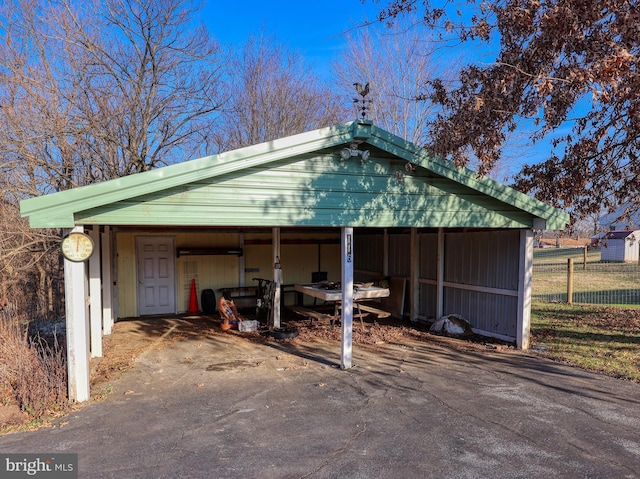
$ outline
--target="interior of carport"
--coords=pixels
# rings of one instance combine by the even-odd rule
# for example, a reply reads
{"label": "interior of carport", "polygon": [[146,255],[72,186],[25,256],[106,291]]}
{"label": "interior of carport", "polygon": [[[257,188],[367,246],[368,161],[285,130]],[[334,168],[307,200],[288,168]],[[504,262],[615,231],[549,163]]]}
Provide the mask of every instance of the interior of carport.
{"label": "interior of carport", "polygon": [[[98,247],[86,264],[65,261],[65,289],[70,399],[81,401],[88,399],[88,357],[102,355],[102,336],[110,333],[114,318],[141,315],[135,296],[139,283],[136,242],[140,237],[157,235],[175,239],[175,253],[167,263],[177,268],[175,313],[186,308],[195,265],[201,289],[248,285],[255,275],[272,277],[275,263],[282,265],[285,284],[311,281],[310,273],[326,270],[342,283],[342,367],[350,367],[351,330],[353,317],[353,282],[381,278],[402,278],[405,282],[402,316],[411,321],[434,318],[449,312],[464,315],[479,332],[515,341],[520,348],[528,348],[533,229],[563,229],[569,216],[505,186],[430,155],[425,150],[379,128],[368,120],[359,120],[128,176],[23,201],[20,210],[34,228],[63,228],[67,231],[87,232]],[[215,255],[183,254],[192,248],[242,248],[243,255],[226,255],[222,269],[209,266]],[[317,252],[309,249],[318,248],[322,254],[319,265]],[[318,246],[312,241],[327,235]]]}

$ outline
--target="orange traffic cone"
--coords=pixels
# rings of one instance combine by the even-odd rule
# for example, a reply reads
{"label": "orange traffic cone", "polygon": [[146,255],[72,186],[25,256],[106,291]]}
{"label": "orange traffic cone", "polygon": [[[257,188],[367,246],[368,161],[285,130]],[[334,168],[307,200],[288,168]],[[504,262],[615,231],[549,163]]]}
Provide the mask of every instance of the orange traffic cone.
{"label": "orange traffic cone", "polygon": [[192,279],[190,295],[190,299],[188,311],[189,314],[195,314],[199,313],[196,290],[195,279]]}

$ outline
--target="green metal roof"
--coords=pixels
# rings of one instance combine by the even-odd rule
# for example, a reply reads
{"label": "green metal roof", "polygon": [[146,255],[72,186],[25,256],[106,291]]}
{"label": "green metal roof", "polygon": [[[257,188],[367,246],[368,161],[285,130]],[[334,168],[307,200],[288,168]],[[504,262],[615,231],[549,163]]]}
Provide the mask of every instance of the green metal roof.
{"label": "green metal roof", "polygon": [[[456,167],[450,162],[429,156],[425,150],[373,125],[371,121],[354,121],[108,181],[22,201],[21,214],[29,217],[31,227],[70,227],[83,224],[177,226],[334,226],[527,228],[564,229],[569,220],[567,214],[488,178],[480,178],[471,170]],[[358,150],[370,150],[370,157],[365,161],[358,157],[341,160],[340,150],[358,142]]]}

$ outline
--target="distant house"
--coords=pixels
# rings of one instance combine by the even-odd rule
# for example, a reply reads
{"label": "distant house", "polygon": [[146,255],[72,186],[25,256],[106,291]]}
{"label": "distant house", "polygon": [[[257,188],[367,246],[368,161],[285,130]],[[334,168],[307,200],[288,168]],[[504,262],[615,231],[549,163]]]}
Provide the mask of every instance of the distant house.
{"label": "distant house", "polygon": [[640,230],[625,230],[621,231],[611,231],[606,234],[602,242],[601,255],[601,261],[622,262],[633,262],[638,261],[639,256],[640,236]]}
{"label": "distant house", "polygon": [[635,203],[626,203],[619,206],[615,211],[609,212],[600,216],[598,223],[599,225],[599,229],[606,232],[609,231],[628,231],[638,227],[640,227],[640,211]]}

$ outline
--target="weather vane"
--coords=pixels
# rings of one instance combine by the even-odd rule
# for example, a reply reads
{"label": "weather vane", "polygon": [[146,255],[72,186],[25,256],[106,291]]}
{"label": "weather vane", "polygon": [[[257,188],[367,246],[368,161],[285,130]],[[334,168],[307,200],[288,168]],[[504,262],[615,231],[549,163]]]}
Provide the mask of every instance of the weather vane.
{"label": "weather vane", "polygon": [[369,92],[369,83],[367,82],[364,86],[360,83],[357,82],[352,84],[354,85],[357,93],[362,97],[360,98],[354,98],[353,102],[356,106],[358,113],[359,117],[364,120],[367,116],[367,111],[369,110],[369,106],[372,102],[372,100],[368,100],[365,98]]}

